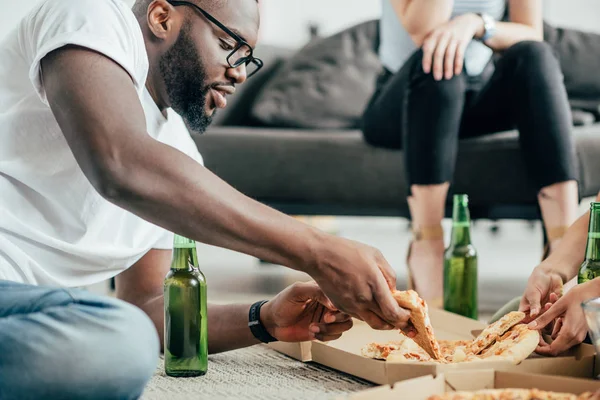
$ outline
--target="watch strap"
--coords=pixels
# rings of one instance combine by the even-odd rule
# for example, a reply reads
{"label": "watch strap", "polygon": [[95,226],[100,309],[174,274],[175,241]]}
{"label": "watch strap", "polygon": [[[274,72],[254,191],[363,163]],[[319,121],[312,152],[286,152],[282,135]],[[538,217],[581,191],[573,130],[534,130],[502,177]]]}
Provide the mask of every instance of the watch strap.
{"label": "watch strap", "polygon": [[279,340],[270,335],[260,320],[260,310],[263,305],[268,302],[266,300],[255,302],[250,308],[249,313],[249,318],[248,325],[251,331],[255,338],[264,343],[275,342]]}

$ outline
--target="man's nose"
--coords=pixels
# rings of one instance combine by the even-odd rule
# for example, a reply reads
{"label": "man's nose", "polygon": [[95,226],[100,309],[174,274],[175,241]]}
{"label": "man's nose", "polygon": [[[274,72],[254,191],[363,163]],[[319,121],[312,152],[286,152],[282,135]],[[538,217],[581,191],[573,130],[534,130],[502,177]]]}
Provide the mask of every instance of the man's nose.
{"label": "man's nose", "polygon": [[243,63],[238,66],[234,68],[232,67],[228,68],[226,73],[227,77],[233,80],[236,84],[240,84],[244,83],[247,78],[247,74],[246,67],[245,63]]}

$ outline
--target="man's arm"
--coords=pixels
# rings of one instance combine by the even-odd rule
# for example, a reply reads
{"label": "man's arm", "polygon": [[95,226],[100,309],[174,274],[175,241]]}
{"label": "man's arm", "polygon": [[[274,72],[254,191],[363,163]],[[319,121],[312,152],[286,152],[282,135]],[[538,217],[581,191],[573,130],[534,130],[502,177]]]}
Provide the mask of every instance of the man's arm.
{"label": "man's arm", "polygon": [[[352,321],[349,316],[337,311],[314,282],[292,284],[262,307],[260,313],[260,320],[267,331],[274,337],[283,341],[296,342],[317,339],[323,341],[335,340],[352,327]],[[135,264],[116,277],[117,297],[139,307],[152,319],[159,335],[162,350],[164,343],[164,308],[163,283],[170,266],[171,258],[171,250],[151,250]],[[259,343],[248,328],[248,317],[250,305],[212,305],[208,304],[208,353],[217,353],[253,345]]]}
{"label": "man's arm", "polygon": [[52,52],[42,60],[42,79],[47,98],[54,115],[82,171],[100,194],[109,201],[159,226],[197,241],[245,253],[262,259],[306,272],[313,277],[338,308],[378,329],[407,328],[409,314],[400,308],[393,298],[390,289],[395,287],[395,273],[379,251],[369,246],[323,233],[243,195],[183,153],[150,137],[146,131],[144,113],[130,76],[117,63],[98,53],[78,47],[68,46]]}
{"label": "man's arm", "polygon": [[[162,350],[164,343],[164,307],[163,284],[170,267],[172,251],[168,250],[159,250],[155,249],[150,251],[131,267],[120,274],[116,277],[116,289],[117,297],[139,307],[151,318],[158,332]],[[254,337],[248,327],[248,313],[251,305],[208,305],[209,353],[216,353],[253,345],[259,343]]]}

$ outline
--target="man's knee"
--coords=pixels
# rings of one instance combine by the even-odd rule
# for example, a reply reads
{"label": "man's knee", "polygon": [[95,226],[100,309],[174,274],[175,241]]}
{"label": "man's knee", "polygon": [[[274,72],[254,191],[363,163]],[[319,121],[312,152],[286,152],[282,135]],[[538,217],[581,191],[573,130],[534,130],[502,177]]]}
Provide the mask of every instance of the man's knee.
{"label": "man's knee", "polygon": [[[156,369],[159,351],[158,337],[154,325],[142,311],[126,303],[111,299],[90,296],[90,301],[73,303],[67,307],[57,307],[25,318],[19,322],[24,336],[32,336],[28,341],[25,337],[21,342],[20,349],[4,360],[5,366],[0,361],[0,369],[7,374],[7,380],[0,385],[0,398],[37,398],[42,395],[51,398],[137,398]],[[27,365],[19,365],[19,360],[26,361]]]}
{"label": "man's knee", "polygon": [[[92,374],[86,374],[79,383],[79,390],[86,391],[93,385],[103,395],[99,397],[132,398],[138,397],[156,369],[160,350],[157,332],[155,326],[144,312],[133,306],[123,302],[116,302],[105,323],[99,327],[98,345],[91,348],[87,347],[89,364]],[[72,366],[77,369],[77,364]],[[81,349],[84,353],[87,349]]]}

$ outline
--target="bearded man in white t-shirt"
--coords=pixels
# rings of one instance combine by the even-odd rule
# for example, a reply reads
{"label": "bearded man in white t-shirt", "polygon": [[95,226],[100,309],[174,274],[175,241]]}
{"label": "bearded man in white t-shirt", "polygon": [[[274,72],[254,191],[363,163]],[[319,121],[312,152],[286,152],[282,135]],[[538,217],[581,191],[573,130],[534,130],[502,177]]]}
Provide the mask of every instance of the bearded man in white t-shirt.
{"label": "bearded man in white t-shirt", "polygon": [[[259,24],[257,0],[188,1],[138,0],[132,11],[119,0],[47,0],[40,3],[0,45],[0,398],[132,398],[138,396],[155,368],[163,333],[162,282],[170,266],[173,231],[203,243],[224,247],[308,273],[317,283],[295,284],[264,305],[259,312],[262,332],[248,329],[249,305],[209,306],[209,352],[219,352],[274,339],[286,341],[336,338],[351,326],[350,316],[361,318],[377,329],[406,328],[408,316],[391,297],[390,288],[395,288],[395,274],[379,251],[365,245],[323,233],[244,196],[207,170],[184,124],[202,133],[216,109],[226,107],[227,99],[262,63],[253,56]],[[115,276],[118,300],[100,297],[73,288],[99,282]],[[318,301],[330,309],[317,324],[305,317],[308,302]]]}

